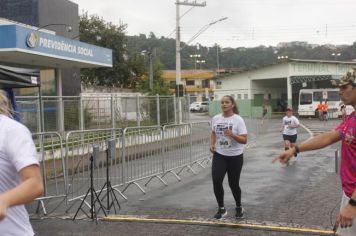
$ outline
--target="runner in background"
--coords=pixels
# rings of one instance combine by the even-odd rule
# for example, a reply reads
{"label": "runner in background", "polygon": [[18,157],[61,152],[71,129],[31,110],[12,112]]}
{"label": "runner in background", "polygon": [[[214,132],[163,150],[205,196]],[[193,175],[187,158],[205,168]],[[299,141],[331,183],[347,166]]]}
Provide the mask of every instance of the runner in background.
{"label": "runner in background", "polygon": [[287,108],[286,116],[282,118],[282,126],[280,130],[281,133],[282,131],[284,143],[284,149],[287,150],[291,148],[294,148],[297,138],[297,129],[299,126],[299,120],[293,115],[293,111],[292,108]]}

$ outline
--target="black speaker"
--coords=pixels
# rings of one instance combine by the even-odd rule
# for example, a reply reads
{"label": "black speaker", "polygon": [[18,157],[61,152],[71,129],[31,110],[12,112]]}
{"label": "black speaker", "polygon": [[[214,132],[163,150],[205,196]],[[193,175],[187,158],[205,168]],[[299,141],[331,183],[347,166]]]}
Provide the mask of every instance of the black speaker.
{"label": "black speaker", "polygon": [[99,145],[97,144],[93,144],[93,155],[92,153],[93,159],[93,163],[94,167],[97,167],[97,161],[99,160],[100,156]]}
{"label": "black speaker", "polygon": [[107,151],[108,159],[113,159],[115,158],[116,150],[116,146],[115,139],[108,139],[107,142],[108,147]]}

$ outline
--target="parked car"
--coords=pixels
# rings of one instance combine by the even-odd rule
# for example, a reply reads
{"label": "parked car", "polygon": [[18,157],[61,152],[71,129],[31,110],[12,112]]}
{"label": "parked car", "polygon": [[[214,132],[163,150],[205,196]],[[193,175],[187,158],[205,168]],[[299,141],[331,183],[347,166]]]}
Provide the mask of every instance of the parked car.
{"label": "parked car", "polygon": [[195,112],[207,112],[209,108],[209,102],[192,102],[194,103],[190,104],[190,111]]}

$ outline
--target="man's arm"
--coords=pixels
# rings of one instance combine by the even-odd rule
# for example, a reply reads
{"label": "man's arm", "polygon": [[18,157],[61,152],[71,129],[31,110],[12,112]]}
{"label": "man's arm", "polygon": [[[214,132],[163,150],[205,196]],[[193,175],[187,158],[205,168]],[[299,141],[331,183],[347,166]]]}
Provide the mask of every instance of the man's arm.
{"label": "man's arm", "polygon": [[[353,206],[349,204],[346,205],[346,206],[342,208],[337,218],[336,222],[336,226],[340,226],[342,228],[351,227],[353,224],[353,220],[355,219],[356,215],[356,206]],[[355,200],[356,202],[356,189],[355,189],[351,197],[351,199]]]}
{"label": "man's arm", "polygon": [[40,172],[39,166],[35,165],[30,165],[20,170],[19,174],[22,182],[16,187],[0,195],[0,221],[6,217],[6,212],[8,208],[13,206],[20,205],[27,203],[40,196],[43,194],[43,185],[42,178]]}
{"label": "man's arm", "polygon": [[[298,146],[300,152],[314,150],[323,148],[332,144],[340,140],[341,140],[341,136],[339,132],[335,130],[333,130],[319,135],[302,143]],[[281,154],[276,158],[272,161],[274,162],[278,160],[282,163],[286,164],[289,160],[294,154],[296,152],[296,148],[295,147],[286,151]]]}

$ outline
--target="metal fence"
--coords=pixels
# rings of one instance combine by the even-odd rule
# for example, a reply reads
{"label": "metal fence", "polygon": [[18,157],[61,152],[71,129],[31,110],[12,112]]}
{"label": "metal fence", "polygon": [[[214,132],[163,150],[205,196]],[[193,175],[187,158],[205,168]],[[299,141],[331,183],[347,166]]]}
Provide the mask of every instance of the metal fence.
{"label": "metal fence", "polygon": [[[50,200],[54,198],[66,198],[67,194],[66,190],[67,184],[66,170],[64,157],[63,153],[64,149],[63,146],[62,139],[59,133],[55,132],[47,133],[37,133],[31,134],[38,152],[42,176],[43,181],[44,185],[44,193],[42,197],[36,199],[39,203],[45,215],[47,213],[46,211],[45,202]],[[36,210],[39,211],[39,206]]]}
{"label": "metal fence", "polygon": [[[177,99],[173,96],[121,96],[118,94],[83,94],[80,96],[42,96],[42,103],[40,103],[37,96],[18,96],[16,102],[23,124],[27,126],[32,132],[40,132],[40,117],[42,117],[44,125],[43,131],[47,132],[58,131],[62,134],[69,131],[80,130],[118,128],[141,126],[160,125],[179,123],[177,104],[181,104],[182,109],[181,122],[189,122],[189,98],[187,97]],[[43,107],[43,114],[40,114],[40,105]]]}
{"label": "metal fence", "polygon": [[[192,167],[195,163],[204,168],[203,162],[208,162],[210,158],[209,148],[210,132],[210,126],[208,122],[200,123],[175,125],[157,126],[129,127],[123,129],[108,129],[77,131],[69,132],[66,137],[66,169],[68,181],[68,201],[72,201],[82,199],[89,185],[89,161],[93,151],[93,144],[98,144],[100,147],[100,157],[96,160],[96,164],[94,170],[94,188],[99,191],[105,184],[106,178],[106,166],[108,165],[110,169],[110,180],[113,187],[123,198],[127,197],[123,194],[131,185],[135,185],[139,190],[145,193],[144,188],[138,183],[142,180],[147,180],[146,185],[155,177],[165,185],[167,185],[163,178],[170,172],[180,180],[179,175],[182,169],[187,168],[195,173]],[[116,153],[115,158],[111,160],[107,164],[106,155],[107,146],[106,141],[110,138],[114,138],[116,142]],[[120,186],[124,190],[119,190]]]}

